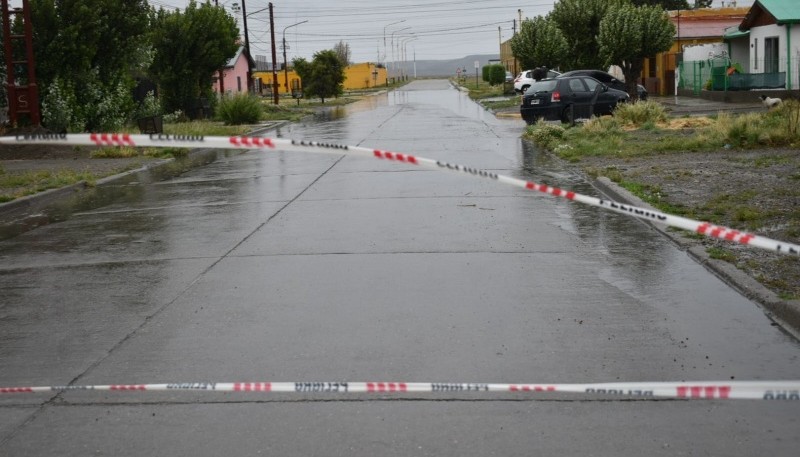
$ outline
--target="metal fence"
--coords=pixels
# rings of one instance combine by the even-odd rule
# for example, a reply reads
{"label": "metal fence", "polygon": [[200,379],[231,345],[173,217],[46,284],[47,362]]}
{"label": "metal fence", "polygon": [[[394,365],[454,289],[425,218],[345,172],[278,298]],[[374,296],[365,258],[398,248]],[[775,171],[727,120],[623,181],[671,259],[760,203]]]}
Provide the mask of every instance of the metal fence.
{"label": "metal fence", "polygon": [[[778,62],[772,62],[761,60],[756,68],[769,69],[773,71],[746,73],[742,72],[740,66],[726,57],[721,57],[698,61],[686,61],[679,63],[679,88],[692,90],[695,95],[699,94],[701,90],[726,91],[743,91],[755,89],[787,89],[787,71],[777,71],[778,68],[786,68],[785,59]],[[792,88],[798,88],[798,77],[800,70],[800,61],[792,63]]]}

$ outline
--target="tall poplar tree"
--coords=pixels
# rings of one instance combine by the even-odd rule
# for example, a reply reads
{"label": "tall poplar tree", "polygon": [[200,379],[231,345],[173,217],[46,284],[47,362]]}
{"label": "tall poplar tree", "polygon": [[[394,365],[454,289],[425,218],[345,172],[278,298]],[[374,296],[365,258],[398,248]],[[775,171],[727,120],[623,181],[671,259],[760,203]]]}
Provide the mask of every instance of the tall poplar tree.
{"label": "tall poplar tree", "polygon": [[521,22],[520,32],[511,39],[510,44],[514,56],[525,70],[543,66],[549,68],[556,68],[560,66],[568,51],[566,39],[554,21],[548,19],[541,16],[538,16],[532,20],[528,19]]}
{"label": "tall poplar tree", "polygon": [[585,69],[603,69],[604,61],[599,54],[599,45],[597,38],[601,22],[608,11],[613,11],[622,5],[629,4],[627,0],[559,0],[554,7],[549,17],[557,24],[567,42],[567,51],[562,62],[562,70]]}
{"label": "tall poplar tree", "polygon": [[629,3],[618,8],[609,11],[600,25],[598,40],[600,48],[599,53],[605,65],[617,65],[621,67],[625,78],[628,92],[635,101],[638,95],[636,88],[637,80],[641,74],[645,58],[667,50],[672,46],[675,31],[675,27],[669,19],[663,9],[657,6],[635,7]]}

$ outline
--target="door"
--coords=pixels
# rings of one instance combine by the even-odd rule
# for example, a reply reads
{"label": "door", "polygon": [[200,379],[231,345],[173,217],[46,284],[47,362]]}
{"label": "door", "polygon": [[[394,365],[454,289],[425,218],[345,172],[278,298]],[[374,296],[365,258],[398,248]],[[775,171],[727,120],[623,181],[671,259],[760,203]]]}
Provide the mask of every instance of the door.
{"label": "door", "polygon": [[765,39],[764,46],[765,44],[764,60],[765,58],[764,67],[764,73],[779,73],[779,37],[770,37]]}

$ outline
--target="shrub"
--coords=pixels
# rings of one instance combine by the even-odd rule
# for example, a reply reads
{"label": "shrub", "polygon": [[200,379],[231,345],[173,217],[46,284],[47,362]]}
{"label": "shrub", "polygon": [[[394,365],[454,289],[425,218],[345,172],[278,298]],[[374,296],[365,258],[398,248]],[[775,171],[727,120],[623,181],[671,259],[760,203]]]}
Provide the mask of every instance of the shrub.
{"label": "shrub", "polygon": [[162,110],[158,99],[156,99],[153,91],[149,91],[139,105],[135,113],[137,119],[146,117],[155,116],[162,114]]}
{"label": "shrub", "polygon": [[620,132],[620,126],[618,118],[610,116],[603,116],[599,117],[594,117],[582,125],[582,131],[596,135],[606,135],[614,133],[615,134]]}
{"label": "shrub", "polygon": [[220,102],[217,111],[217,116],[227,125],[255,124],[261,119],[263,113],[263,109],[259,100],[255,97],[245,94],[238,94],[231,97],[224,97]]}
{"label": "shrub", "polygon": [[499,65],[494,65],[490,66],[489,75],[489,81],[490,85],[497,85],[502,84],[505,80],[505,75],[506,71],[504,66],[497,64]]}
{"label": "shrub", "polygon": [[551,124],[541,120],[528,128],[528,134],[534,143],[544,148],[551,149],[556,146],[558,140],[564,139],[565,129],[559,125]]}
{"label": "shrub", "polygon": [[663,122],[667,120],[667,115],[663,105],[659,103],[651,101],[639,101],[635,103],[624,103],[618,104],[614,112],[614,116],[622,122],[636,126],[640,126],[647,123],[654,123]]}
{"label": "shrub", "polygon": [[84,130],[85,121],[77,112],[77,104],[75,92],[71,86],[57,77],[45,90],[42,99],[42,115],[45,127],[54,132],[80,132]]}

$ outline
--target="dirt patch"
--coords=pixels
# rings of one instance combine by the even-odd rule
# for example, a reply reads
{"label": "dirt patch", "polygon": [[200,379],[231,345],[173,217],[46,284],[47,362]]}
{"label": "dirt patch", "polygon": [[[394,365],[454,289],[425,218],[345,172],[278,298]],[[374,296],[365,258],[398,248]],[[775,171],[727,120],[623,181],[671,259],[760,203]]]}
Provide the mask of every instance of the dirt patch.
{"label": "dirt patch", "polygon": [[[800,245],[800,151],[791,149],[741,151],[727,150],[717,152],[669,154],[621,159],[586,157],[575,165],[592,174],[604,175],[618,182],[635,184],[653,199],[672,206],[674,211],[689,217]],[[728,261],[785,299],[800,299],[800,257],[779,254],[704,237],[697,237],[696,242],[705,246],[712,256]]]}

